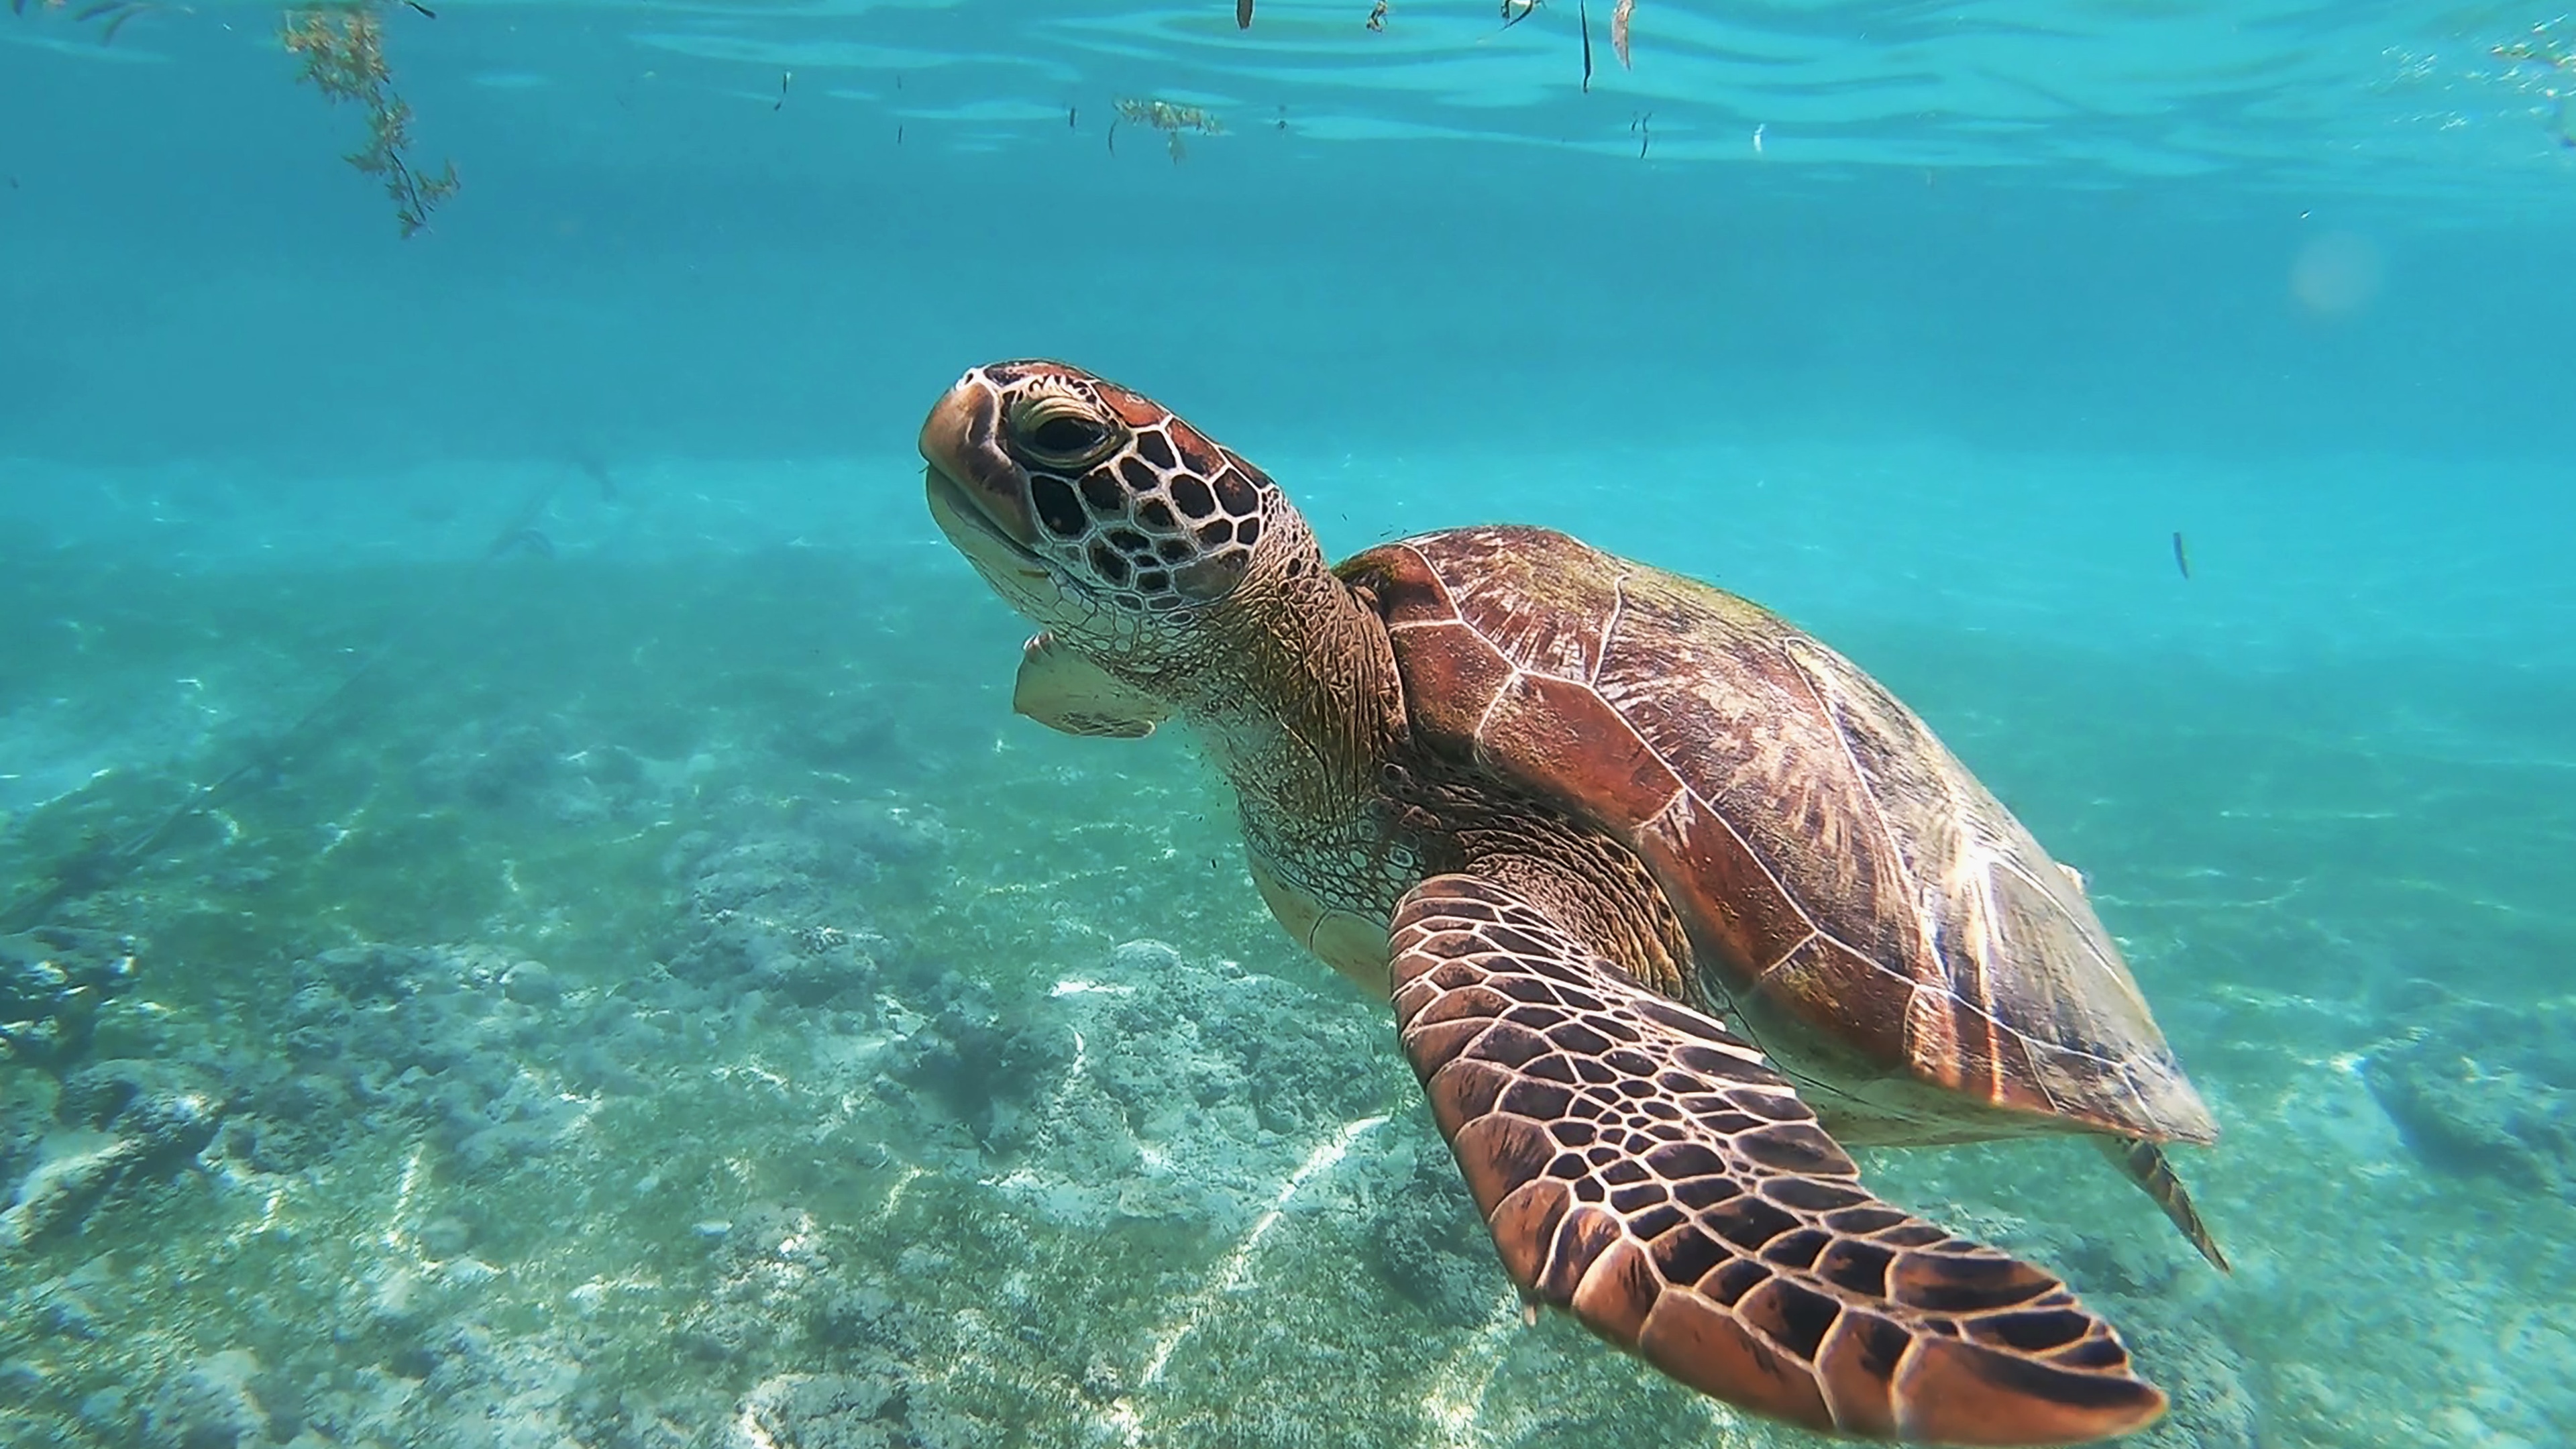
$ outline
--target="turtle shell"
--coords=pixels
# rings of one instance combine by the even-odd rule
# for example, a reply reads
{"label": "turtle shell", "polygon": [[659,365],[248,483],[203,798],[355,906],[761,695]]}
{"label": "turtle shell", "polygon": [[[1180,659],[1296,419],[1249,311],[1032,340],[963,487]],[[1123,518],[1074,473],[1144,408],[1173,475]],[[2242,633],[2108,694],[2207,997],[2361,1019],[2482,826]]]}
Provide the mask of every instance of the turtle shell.
{"label": "turtle shell", "polygon": [[1370,592],[1389,628],[1417,741],[1434,754],[1551,804],[1630,847],[1659,882],[1691,942],[1696,989],[1800,1081],[1811,1103],[1846,1141],[1932,1142],[2073,1128],[2192,1143],[2215,1139],[2215,1123],[2168,1048],[2128,967],[2074,880],[1913,713],[1849,661],[1775,615],[1733,595],[1536,528],[1490,527],[1447,531],[1377,547],[1342,565],[1342,577]]}

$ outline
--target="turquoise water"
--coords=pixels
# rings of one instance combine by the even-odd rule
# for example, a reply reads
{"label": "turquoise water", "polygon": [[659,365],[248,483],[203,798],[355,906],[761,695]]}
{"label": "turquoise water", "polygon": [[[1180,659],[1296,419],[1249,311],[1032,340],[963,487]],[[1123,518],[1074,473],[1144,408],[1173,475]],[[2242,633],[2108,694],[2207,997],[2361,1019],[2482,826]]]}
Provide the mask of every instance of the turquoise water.
{"label": "turquoise water", "polygon": [[[1146,391],[1271,472],[1336,554],[1452,523],[1538,521],[1753,597],[1816,632],[1906,699],[2089,887],[2224,1134],[2175,1157],[2237,1269],[2221,1278],[2078,1143],[1865,1152],[1880,1192],[2064,1275],[2175,1401],[2142,1445],[2547,1448],[2576,1442],[2576,615],[2574,27],[2545,6],[1639,4],[1629,68],[1611,54],[1608,6],[1547,5],[1508,29],[1485,3],[1265,0],[1245,32],[1219,1],[374,8],[417,174],[462,180],[408,239],[378,181],[349,167],[366,117],[300,82],[275,10],[222,3],[95,13],[33,1],[0,25],[0,1443],[85,1445],[1784,1445],[1818,1442],[1719,1408],[1514,1299],[1378,1005],[1293,948],[1245,879],[1227,797],[1181,739],[1069,740],[1010,713],[1021,622],[967,569],[924,514],[915,432],[961,369],[1002,356],[1056,355]],[[1210,114],[1177,156],[1121,99]]]}

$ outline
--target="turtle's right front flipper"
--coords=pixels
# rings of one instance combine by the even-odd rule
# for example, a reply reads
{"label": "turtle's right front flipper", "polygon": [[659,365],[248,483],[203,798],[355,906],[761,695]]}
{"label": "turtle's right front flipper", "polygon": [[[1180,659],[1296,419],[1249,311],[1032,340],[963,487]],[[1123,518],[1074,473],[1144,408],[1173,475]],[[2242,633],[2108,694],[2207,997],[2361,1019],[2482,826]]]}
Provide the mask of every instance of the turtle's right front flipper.
{"label": "turtle's right front flipper", "polygon": [[1028,639],[1015,682],[1013,708],[1018,713],[1065,734],[1091,737],[1136,738],[1148,737],[1171,712],[1169,705],[1125,684],[1047,631]]}
{"label": "turtle's right front flipper", "polygon": [[1874,1198],[1785,1078],[1714,1020],[1640,988],[1514,890],[1478,876],[1428,879],[1400,902],[1392,927],[1393,996],[1403,1043],[1510,1274],[1526,1296],[1571,1310],[1589,1328],[1688,1385],[1751,1411],[1821,1430],[1875,1438],[1980,1445],[2065,1444],[2132,1432],[2162,1413],[2164,1394],[2132,1373],[2120,1339],[2049,1273],[1946,1233]]}

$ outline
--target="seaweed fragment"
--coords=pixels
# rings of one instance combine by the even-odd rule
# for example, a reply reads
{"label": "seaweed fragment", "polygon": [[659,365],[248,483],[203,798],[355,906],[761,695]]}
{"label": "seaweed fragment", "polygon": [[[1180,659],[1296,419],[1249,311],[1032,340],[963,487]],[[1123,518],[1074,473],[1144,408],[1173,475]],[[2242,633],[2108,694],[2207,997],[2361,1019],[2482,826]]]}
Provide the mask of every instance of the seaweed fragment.
{"label": "seaweed fragment", "polygon": [[429,215],[459,189],[460,182],[452,159],[435,175],[422,174],[407,158],[413,110],[394,90],[382,45],[381,0],[363,0],[353,5],[323,5],[287,11],[280,37],[284,48],[304,62],[298,81],[315,86],[330,102],[357,101],[367,112],[368,144],[344,158],[361,173],[379,178],[394,206],[402,237],[409,238],[427,227]]}
{"label": "seaweed fragment", "polygon": [[[1223,134],[1222,124],[1214,114],[1201,107],[1171,103],[1156,99],[1119,98],[1115,103],[1119,119],[1148,126],[1167,135],[1167,150],[1175,164],[1186,158],[1186,149],[1182,137],[1186,131],[1203,135]],[[1114,154],[1114,121],[1110,145]]]}
{"label": "seaweed fragment", "polygon": [[2561,28],[2568,24],[2567,16],[2532,26],[2528,39],[2492,46],[2490,53],[2510,70],[2522,66],[2543,66],[2555,74],[2544,77],[2538,87],[2541,94],[2557,103],[2557,124],[2553,135],[2560,145],[2576,149],[2576,86],[2569,83],[2576,80],[2576,44]]}
{"label": "seaweed fragment", "polygon": [[1581,89],[1587,95],[1593,72],[1593,54],[1588,19],[1588,8],[1579,3],[1578,12],[1581,35],[1582,74]]}
{"label": "seaweed fragment", "polygon": [[[102,45],[111,44],[119,31],[130,21],[140,15],[169,8],[157,0],[94,0],[70,16],[76,25],[105,20],[99,39]],[[44,13],[67,9],[69,0],[36,0],[36,7]],[[24,16],[29,8],[29,0],[9,0],[12,14]]]}

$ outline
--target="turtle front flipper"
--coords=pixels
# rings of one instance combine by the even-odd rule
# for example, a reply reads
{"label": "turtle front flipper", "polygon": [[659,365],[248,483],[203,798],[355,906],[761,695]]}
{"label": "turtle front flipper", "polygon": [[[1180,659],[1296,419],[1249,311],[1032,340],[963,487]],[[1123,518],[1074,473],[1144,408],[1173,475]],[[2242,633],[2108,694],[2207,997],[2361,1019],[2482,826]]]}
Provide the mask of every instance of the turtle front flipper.
{"label": "turtle front flipper", "polygon": [[1427,879],[1400,902],[1392,924],[1393,1000],[1405,1048],[1511,1275],[1527,1297],[1567,1309],[1597,1333],[1691,1387],[1756,1413],[1843,1435],[1969,1445],[2065,1444],[2135,1431],[2162,1413],[2165,1395],[2133,1374],[2121,1340],[2050,1274],[1944,1231],[1874,1198],[1785,1078],[1714,1020],[1639,987],[1514,890],[1475,875]]}
{"label": "turtle front flipper", "polygon": [[1015,681],[1013,708],[1017,713],[1064,733],[1089,737],[1143,738],[1171,713],[1167,705],[1123,683],[1047,631],[1028,640]]}

